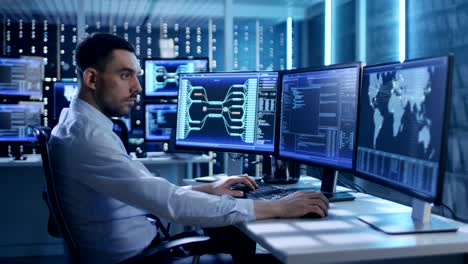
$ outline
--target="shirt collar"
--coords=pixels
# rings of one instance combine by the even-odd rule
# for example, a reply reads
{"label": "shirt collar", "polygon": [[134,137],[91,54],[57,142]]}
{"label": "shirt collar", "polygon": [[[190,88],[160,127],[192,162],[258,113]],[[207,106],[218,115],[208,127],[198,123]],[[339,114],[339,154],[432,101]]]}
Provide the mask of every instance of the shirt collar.
{"label": "shirt collar", "polygon": [[97,109],[81,99],[77,97],[74,97],[71,102],[70,106],[71,110],[81,113],[85,115],[90,119],[94,121],[99,125],[103,126],[107,129],[112,130],[113,128],[113,123],[110,118],[109,118],[99,111]]}

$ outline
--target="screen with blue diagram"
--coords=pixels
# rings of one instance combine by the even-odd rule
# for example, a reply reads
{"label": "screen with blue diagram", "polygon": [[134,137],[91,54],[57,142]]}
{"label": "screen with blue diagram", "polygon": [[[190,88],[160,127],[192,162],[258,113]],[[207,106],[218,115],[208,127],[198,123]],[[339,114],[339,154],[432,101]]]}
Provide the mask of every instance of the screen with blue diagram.
{"label": "screen with blue diagram", "polygon": [[278,72],[232,72],[228,73],[182,74],[180,81],[180,90],[178,102],[178,111],[176,137],[176,146],[198,147],[205,149],[222,149],[242,152],[249,151],[268,153],[274,151],[276,116],[277,86]]}
{"label": "screen with blue diagram", "polygon": [[166,59],[146,59],[144,65],[144,91],[143,93],[145,97],[158,97],[177,96],[179,85],[179,74],[184,73],[208,72],[208,59]]}

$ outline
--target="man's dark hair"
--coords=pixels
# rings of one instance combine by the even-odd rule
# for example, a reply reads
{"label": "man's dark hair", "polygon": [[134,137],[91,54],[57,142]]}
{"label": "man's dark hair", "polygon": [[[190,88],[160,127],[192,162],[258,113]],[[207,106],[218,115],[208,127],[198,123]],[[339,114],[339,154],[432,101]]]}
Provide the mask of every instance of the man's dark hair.
{"label": "man's dark hair", "polygon": [[80,72],[82,72],[88,68],[92,67],[102,71],[106,68],[106,64],[113,50],[120,49],[126,50],[133,53],[136,52],[134,48],[129,42],[122,38],[118,36],[106,33],[94,33],[89,36],[82,41],[77,45],[76,52],[76,64],[78,76],[81,76]]}

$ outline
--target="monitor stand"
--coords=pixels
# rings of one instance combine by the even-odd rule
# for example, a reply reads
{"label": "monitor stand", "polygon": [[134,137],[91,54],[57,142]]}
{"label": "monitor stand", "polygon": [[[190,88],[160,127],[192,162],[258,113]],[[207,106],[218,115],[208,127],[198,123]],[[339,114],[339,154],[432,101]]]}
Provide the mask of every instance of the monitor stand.
{"label": "monitor stand", "polygon": [[299,179],[300,175],[300,163],[288,160],[282,160],[278,159],[273,155],[263,155],[262,168],[263,170],[261,174],[265,183],[278,184],[290,184],[297,183]]}
{"label": "monitor stand", "polygon": [[428,203],[415,198],[413,198],[412,207],[412,213],[395,213],[383,214],[367,215],[359,217],[360,220],[368,224],[375,229],[386,233],[395,235],[400,234],[425,233],[444,232],[452,232],[457,231],[458,227],[455,223],[435,215],[431,215],[431,204]]}
{"label": "monitor stand", "polygon": [[336,192],[336,186],[338,175],[338,171],[334,169],[327,168],[323,168],[322,178],[321,183],[321,187],[320,191],[332,202],[349,201],[356,199],[355,198],[354,196],[346,192]]}

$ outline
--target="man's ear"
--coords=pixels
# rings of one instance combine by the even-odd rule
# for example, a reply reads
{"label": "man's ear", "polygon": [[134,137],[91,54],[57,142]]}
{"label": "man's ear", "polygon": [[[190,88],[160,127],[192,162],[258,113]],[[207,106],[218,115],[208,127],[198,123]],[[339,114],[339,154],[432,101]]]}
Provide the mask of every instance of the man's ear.
{"label": "man's ear", "polygon": [[97,71],[97,70],[93,68],[87,68],[83,73],[83,81],[84,85],[94,91],[96,90]]}

